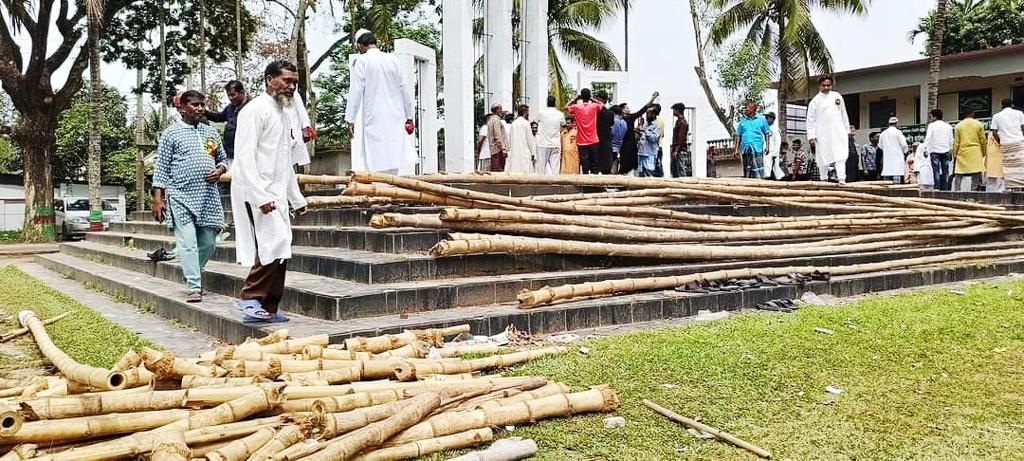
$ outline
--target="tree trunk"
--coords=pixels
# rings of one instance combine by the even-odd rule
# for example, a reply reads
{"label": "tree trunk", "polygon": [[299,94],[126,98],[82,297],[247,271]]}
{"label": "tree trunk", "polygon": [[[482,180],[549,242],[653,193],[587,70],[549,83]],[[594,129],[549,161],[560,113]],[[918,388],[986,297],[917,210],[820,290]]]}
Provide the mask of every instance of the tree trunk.
{"label": "tree trunk", "polygon": [[297,91],[299,96],[303,98],[303,101],[307,101],[308,77],[308,56],[305,35],[305,26],[306,12],[309,4],[307,0],[299,0],[296,10],[295,24],[293,28],[292,39],[294,46],[290,48],[290,59],[296,66],[298,70],[298,80]]}
{"label": "tree trunk", "polygon": [[706,97],[708,101],[720,122],[729,134],[730,138],[734,135],[734,126],[731,114],[727,114],[725,110],[719,104],[707,76],[704,55],[704,43],[701,32],[700,17],[697,10],[697,4],[696,0],[690,0],[689,3],[691,16],[694,28],[695,40],[698,63],[694,68]]}
{"label": "tree trunk", "polygon": [[784,44],[783,39],[785,28],[786,17],[780,14],[778,19],[779,35],[777,45],[779,64],[779,86],[777,96],[778,101],[777,116],[778,125],[780,132],[780,136],[783,141],[788,140],[787,125],[787,114],[788,94],[790,90],[788,58],[787,57],[787,50]]}
{"label": "tree trunk", "polygon": [[206,27],[205,15],[206,4],[204,0],[199,0],[199,10],[198,19],[200,32],[199,33],[199,60],[200,82],[200,91],[206,94],[207,90],[206,86]]}
{"label": "tree trunk", "polygon": [[52,165],[55,142],[55,132],[57,125],[57,113],[44,112],[44,107],[40,111],[22,112],[19,121],[14,128],[12,137],[23,152],[25,199],[25,219],[23,229],[23,237],[26,242],[48,242],[54,239],[55,234],[53,200],[54,192]]}
{"label": "tree trunk", "polygon": [[235,63],[235,79],[241,81],[243,77],[243,65],[242,67],[243,53],[241,23],[241,6],[242,0],[236,0],[235,5],[236,52]]}
{"label": "tree trunk", "polygon": [[102,81],[100,71],[101,62],[98,44],[100,29],[97,19],[90,15],[88,23],[89,42],[90,96],[89,130],[88,151],[88,165],[87,169],[90,210],[90,231],[103,231],[101,191],[101,135],[103,111]]}
{"label": "tree trunk", "polygon": [[930,50],[928,86],[928,109],[935,109],[938,105],[938,100],[942,47],[947,6],[947,0],[938,0],[936,13],[934,18],[933,29],[930,42]]}

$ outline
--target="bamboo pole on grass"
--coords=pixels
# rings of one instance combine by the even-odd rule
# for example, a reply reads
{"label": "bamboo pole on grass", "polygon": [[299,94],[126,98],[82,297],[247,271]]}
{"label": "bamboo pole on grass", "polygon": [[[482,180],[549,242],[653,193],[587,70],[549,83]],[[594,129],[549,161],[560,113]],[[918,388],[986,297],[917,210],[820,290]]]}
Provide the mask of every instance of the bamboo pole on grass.
{"label": "bamboo pole on grass", "polygon": [[550,355],[557,355],[567,353],[568,348],[560,346],[554,346],[545,348],[522,351],[507,354],[495,355],[478,359],[457,361],[407,361],[398,363],[396,374],[400,380],[420,379],[432,375],[442,375],[464,373],[511,366],[533,360]]}
{"label": "bamboo pole on grass", "polygon": [[434,393],[428,393],[410,399],[397,413],[386,419],[373,423],[337,438],[330,440],[320,451],[309,456],[307,461],[322,461],[345,460],[350,459],[359,453],[376,448],[382,445],[396,434],[414,425],[440,406],[442,402],[441,395]]}
{"label": "bamboo pole on grass", "polygon": [[587,391],[565,394],[558,394],[530,401],[516,402],[509,405],[495,408],[485,408],[468,411],[446,412],[435,415],[403,431],[388,441],[387,446],[394,446],[421,440],[429,439],[480,428],[523,424],[558,417],[566,417],[577,414],[614,411],[618,405],[618,397],[613,389],[605,387],[598,387]]}
{"label": "bamboo pole on grass", "polygon": [[151,461],[187,461],[192,454],[185,442],[184,433],[173,431],[166,431],[154,436],[153,449],[151,457]]}
{"label": "bamboo pole on grass", "polygon": [[410,330],[394,335],[385,335],[374,337],[358,337],[345,339],[345,347],[348,351],[379,353],[398,348],[415,341],[423,341],[431,345],[439,347],[443,345],[443,338],[469,332],[469,324],[437,329],[415,330]]}
{"label": "bamboo pole on grass", "polygon": [[469,448],[492,441],[494,435],[491,428],[481,428],[436,438],[422,440],[401,445],[377,449],[356,457],[356,461],[392,461],[416,458],[439,452]]}
{"label": "bamboo pole on grass", "polygon": [[673,276],[609,280],[542,288],[538,290],[525,291],[517,296],[521,308],[530,308],[556,301],[584,297],[608,295],[620,295],[636,292],[669,289],[695,282],[726,280],[736,278],[749,278],[759,276],[774,277],[797,273],[827,272],[833,275],[849,275],[920,266],[986,259],[1024,256],[1024,248],[1007,249],[967,252],[957,252],[949,254],[836,267],[822,266],[797,266],[769,268],[746,268]]}
{"label": "bamboo pole on grass", "polygon": [[172,409],[134,413],[119,413],[54,420],[46,420],[25,422],[17,432],[8,436],[0,436],[0,445],[9,445],[23,443],[57,444],[72,441],[145,431],[187,418],[191,411],[183,409]]}
{"label": "bamboo pole on grass", "polygon": [[179,379],[185,376],[190,375],[211,378],[223,375],[223,370],[219,370],[216,366],[202,366],[177,357],[172,353],[164,351],[158,351],[144,347],[141,354],[147,370],[152,371],[158,378],[166,378]]}
{"label": "bamboo pole on grass", "polygon": [[743,440],[731,434],[717,429],[692,419],[684,417],[649,400],[644,400],[643,403],[652,410],[683,426],[710,434],[720,440],[726,441],[736,446],[744,449],[762,458],[769,459],[772,457],[770,452],[764,449]]}
{"label": "bamboo pole on grass", "polygon": [[274,428],[262,428],[254,433],[232,442],[206,455],[207,460],[212,461],[242,461],[247,459],[258,450],[273,439],[277,432]]}
{"label": "bamboo pole on grass", "polygon": [[104,390],[117,390],[125,387],[125,379],[122,373],[81,364],[70,357],[56,346],[48,335],[42,322],[36,317],[35,313],[29,310],[24,310],[19,313],[19,320],[22,325],[30,330],[42,354],[69,380]]}
{"label": "bamboo pole on grass", "polygon": [[[26,326],[21,328],[15,329],[1,335],[0,336],[0,342],[6,342],[12,339],[19,337],[28,333],[30,331]],[[70,315],[70,312],[66,312],[42,321],[43,326],[52,324]]]}

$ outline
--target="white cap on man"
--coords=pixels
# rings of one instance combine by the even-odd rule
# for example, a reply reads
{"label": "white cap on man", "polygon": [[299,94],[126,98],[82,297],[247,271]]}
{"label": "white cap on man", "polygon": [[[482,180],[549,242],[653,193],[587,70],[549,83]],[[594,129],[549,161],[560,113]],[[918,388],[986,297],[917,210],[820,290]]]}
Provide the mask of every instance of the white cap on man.
{"label": "white cap on man", "polygon": [[362,28],[357,31],[354,37],[357,42],[361,36],[367,33],[370,33],[370,31],[364,28]]}
{"label": "white cap on man", "polygon": [[899,119],[898,118],[894,116],[889,118],[888,123],[891,125],[895,125],[899,123]]}

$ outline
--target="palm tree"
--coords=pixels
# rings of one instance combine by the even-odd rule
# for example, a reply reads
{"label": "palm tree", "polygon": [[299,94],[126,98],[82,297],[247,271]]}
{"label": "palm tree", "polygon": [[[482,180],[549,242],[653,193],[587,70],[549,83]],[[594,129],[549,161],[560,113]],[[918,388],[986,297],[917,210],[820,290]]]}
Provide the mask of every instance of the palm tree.
{"label": "palm tree", "polygon": [[89,124],[90,128],[88,146],[88,178],[90,213],[90,231],[102,231],[102,205],[100,193],[101,185],[101,125],[103,118],[103,93],[100,69],[101,62],[99,48],[99,42],[103,16],[103,0],[86,0],[86,4],[88,27],[88,43],[90,78],[90,103]]}
{"label": "palm tree", "polygon": [[784,138],[786,127],[786,104],[791,91],[807,89],[807,80],[812,72],[827,74],[833,71],[833,59],[821,36],[812,21],[811,9],[816,8],[837,12],[861,15],[866,11],[868,0],[706,0],[721,13],[711,26],[708,39],[715,46],[721,45],[737,32],[745,32],[745,40],[757,43],[763,55],[772,57],[778,82],[778,102],[779,124]]}
{"label": "palm tree", "polygon": [[928,82],[928,108],[936,108],[938,101],[939,83],[943,36],[945,27],[945,19],[947,8],[947,0],[937,0],[937,7],[933,29],[930,39],[929,73]]}

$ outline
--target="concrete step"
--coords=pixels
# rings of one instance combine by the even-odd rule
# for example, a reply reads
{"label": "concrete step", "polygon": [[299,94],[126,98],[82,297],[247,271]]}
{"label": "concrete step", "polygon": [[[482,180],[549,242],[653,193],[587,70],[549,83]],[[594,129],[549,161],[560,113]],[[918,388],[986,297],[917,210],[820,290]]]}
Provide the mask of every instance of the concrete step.
{"label": "concrete step", "polygon": [[[663,260],[598,256],[552,255],[472,255],[438,258],[425,254],[407,253],[403,254],[381,253],[356,250],[321,247],[293,246],[293,256],[288,266],[292,270],[367,284],[376,284],[492,275],[575,270],[592,268],[623,267],[664,264]],[[113,232],[88,233],[85,240],[106,245],[125,246],[151,251],[163,247],[169,250],[173,243],[173,237],[148,234],[137,234]],[[233,241],[218,246],[213,257],[215,261],[234,262],[235,258]]]}
{"label": "concrete step", "polygon": [[126,300],[142,309],[193,327],[206,334],[235,343],[243,341],[248,337],[258,337],[281,328],[288,328],[293,336],[301,336],[323,333],[330,329],[330,323],[290,313],[291,321],[284,324],[260,325],[242,324],[240,314],[234,307],[234,298],[213,293],[206,294],[202,303],[184,303],[185,291],[182,284],[151,276],[140,272],[102,264],[73,256],[66,253],[38,255],[35,261],[43,266],[112,295]]}
{"label": "concrete step", "polygon": [[[366,227],[303,226],[293,225],[293,245],[300,246],[342,248],[380,253],[425,253],[438,242],[448,235],[443,231],[408,228],[377,229]],[[172,237],[174,233],[163,224],[152,221],[124,221],[111,223],[110,232],[140,235],[154,235],[166,237]],[[235,231],[232,225],[225,229],[230,235],[228,241],[234,241]]]}
{"label": "concrete step", "polygon": [[[746,267],[817,266],[833,266],[873,262],[895,258],[908,258],[946,253],[966,249],[989,249],[1007,247],[1014,243],[993,243],[885,251],[848,255],[749,261],[733,261],[697,264],[664,264],[652,266],[509,274],[498,271],[494,275],[368,285],[339,280],[290,270],[283,304],[289,309],[312,317],[330,319],[348,319],[390,314],[402,314],[510,302],[522,290],[576,283],[614,279],[666,276]],[[182,283],[179,265],[175,261],[154,263],[145,258],[145,250],[99,244],[94,241],[65,243],[61,251],[83,258]],[[208,290],[227,295],[236,295],[241,289],[248,269],[232,263],[210,261],[204,275],[204,286]]]}
{"label": "concrete step", "polygon": [[[704,293],[683,293],[668,291],[567,302],[530,310],[520,310],[512,303],[405,314],[394,314],[335,322],[312,319],[291,313],[293,320],[286,325],[294,336],[328,333],[335,342],[354,335],[372,335],[397,332],[403,329],[440,327],[469,322],[475,334],[497,334],[511,324],[532,334],[548,333],[695,315],[700,310],[718,311],[751,308],[767,300],[797,297],[806,291],[843,297],[879,291],[915,287],[1024,272],[1024,259],[994,263],[983,263],[961,268],[940,267],[869,274],[834,278],[828,281],[815,281],[802,286],[775,286],[736,291]],[[188,304],[181,301],[184,294],[180,284],[127,269],[109,266],[63,253],[36,256],[42,265],[126,299],[135,304],[195,327],[208,334],[235,342],[277,327],[258,328],[240,323],[229,298],[210,294],[201,304]]]}

